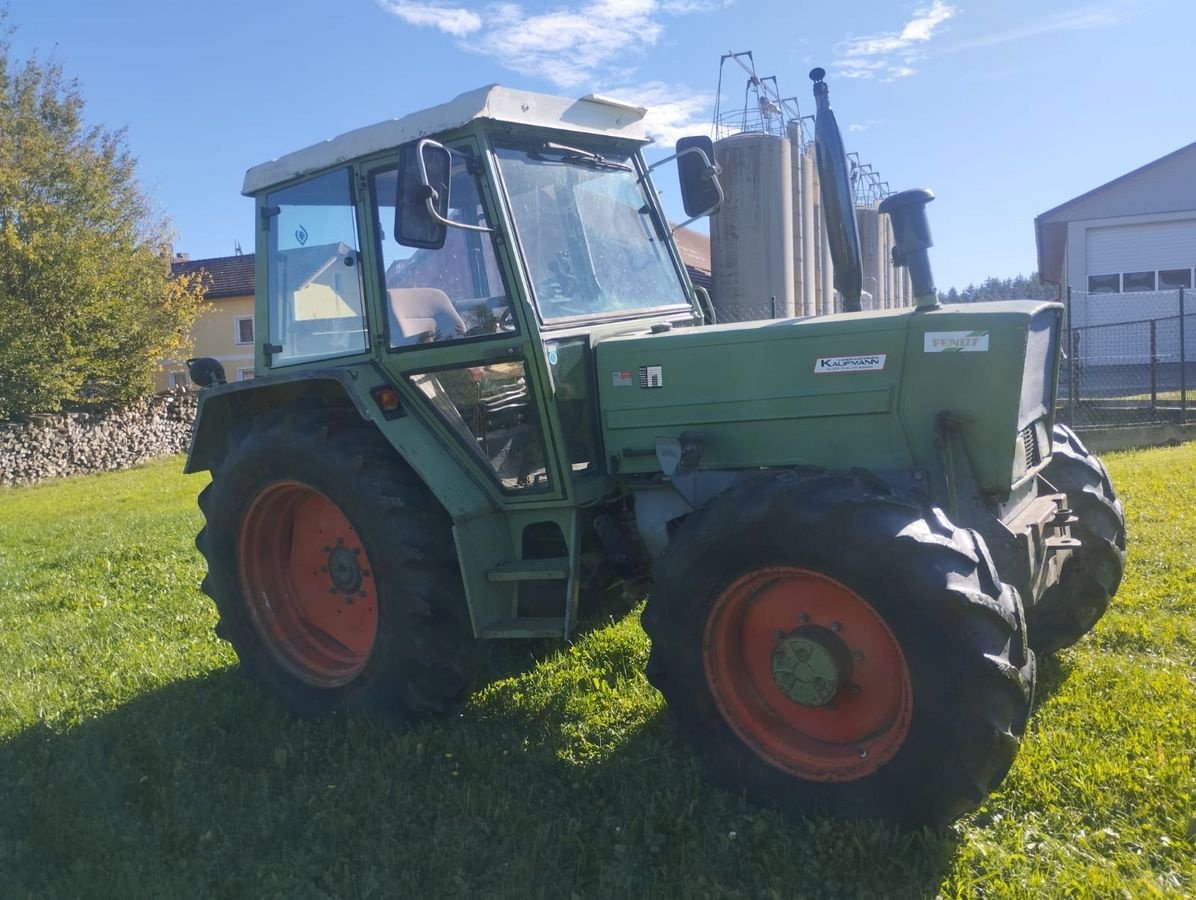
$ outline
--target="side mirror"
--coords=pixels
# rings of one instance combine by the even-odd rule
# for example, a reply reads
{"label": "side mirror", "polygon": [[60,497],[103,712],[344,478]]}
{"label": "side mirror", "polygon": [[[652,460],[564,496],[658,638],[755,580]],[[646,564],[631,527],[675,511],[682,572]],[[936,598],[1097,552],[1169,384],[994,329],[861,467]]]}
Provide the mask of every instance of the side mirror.
{"label": "side mirror", "polygon": [[394,233],[398,244],[423,249],[440,249],[446,241],[449,205],[451,161],[450,151],[438,142],[425,139],[404,145],[400,150]]}
{"label": "side mirror", "polygon": [[692,220],[709,214],[716,210],[723,200],[723,193],[718,178],[719,169],[714,162],[713,141],[707,136],[690,136],[679,139],[676,144],[676,155],[683,206],[686,214]]}

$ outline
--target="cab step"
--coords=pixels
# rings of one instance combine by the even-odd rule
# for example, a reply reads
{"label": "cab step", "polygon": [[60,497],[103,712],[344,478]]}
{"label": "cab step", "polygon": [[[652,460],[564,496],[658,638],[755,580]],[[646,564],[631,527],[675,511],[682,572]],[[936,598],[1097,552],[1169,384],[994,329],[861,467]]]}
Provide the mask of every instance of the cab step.
{"label": "cab step", "polygon": [[565,634],[565,617],[521,617],[496,622],[482,629],[481,637],[487,639],[522,638],[549,637],[562,638]]}
{"label": "cab step", "polygon": [[567,557],[511,561],[500,564],[487,572],[487,577],[490,582],[525,582],[564,581],[568,579],[570,574],[570,561]]}

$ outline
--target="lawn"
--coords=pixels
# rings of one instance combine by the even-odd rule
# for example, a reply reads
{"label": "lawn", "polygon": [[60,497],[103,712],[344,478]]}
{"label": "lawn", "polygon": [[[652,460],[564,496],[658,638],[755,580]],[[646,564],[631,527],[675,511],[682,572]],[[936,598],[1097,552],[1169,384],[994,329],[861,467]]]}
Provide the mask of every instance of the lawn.
{"label": "lawn", "polygon": [[207,476],[183,476],[176,458],[131,471],[70,479],[34,488],[0,489],[0,897],[589,897],[1000,896],[1183,896],[1196,886],[1196,444],[1108,457],[1129,514],[1130,562],[1116,606],[1080,645],[1041,662],[1037,705],[1018,761],[1001,789],[983,808],[942,834],[895,832],[864,824],[792,821],[704,785],[690,751],[671,736],[660,698],[641,675],[648,651],[636,610],[592,623],[572,646],[510,644],[496,649],[482,686],[461,714],[403,733],[355,717],[299,722],[237,674],[235,656],[212,632],[215,612],[197,588],[204,572],[191,541],[201,522],[194,501]]}

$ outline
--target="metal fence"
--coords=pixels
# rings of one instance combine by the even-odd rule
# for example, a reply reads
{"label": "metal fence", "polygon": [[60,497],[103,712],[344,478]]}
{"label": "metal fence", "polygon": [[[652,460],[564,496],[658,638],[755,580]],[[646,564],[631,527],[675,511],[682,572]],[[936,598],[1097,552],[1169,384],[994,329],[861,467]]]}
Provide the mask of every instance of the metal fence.
{"label": "metal fence", "polygon": [[1060,375],[1060,413],[1064,421],[1078,428],[1185,423],[1189,416],[1190,394],[1196,386],[1196,311],[1191,290],[1182,289],[1135,293],[1090,293],[1068,290],[1065,297],[1067,311],[1064,334],[1065,356]]}

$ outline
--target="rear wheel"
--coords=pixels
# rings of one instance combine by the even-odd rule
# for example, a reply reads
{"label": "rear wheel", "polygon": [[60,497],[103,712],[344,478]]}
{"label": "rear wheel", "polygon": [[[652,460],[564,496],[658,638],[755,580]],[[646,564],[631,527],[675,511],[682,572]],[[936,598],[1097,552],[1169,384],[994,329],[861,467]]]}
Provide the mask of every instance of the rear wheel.
{"label": "rear wheel", "polygon": [[957,529],[940,514],[880,493],[863,480],[850,475],[773,472],[742,483],[687,519],[657,564],[656,584],[642,620],[652,642],[648,676],[665,697],[680,728],[702,757],[711,780],[761,801],[806,814],[824,813],[913,825],[942,825],[977,806],[999,784],[1011,765],[1029,710],[1034,676],[1033,655],[1026,646],[1020,601],[1013,588],[1000,582],[982,540],[973,532]]}
{"label": "rear wheel", "polygon": [[1037,652],[1048,653],[1073,644],[1092,629],[1104,613],[1120,584],[1124,568],[1126,541],[1124,513],[1106,469],[1099,459],[1090,453],[1072,430],[1064,425],[1054,427],[1052,458],[1041,474],[1056,490],[1066,495],[1068,506],[1077,520],[1071,527],[1072,536],[1080,541],[1080,548],[1064,562],[1059,581],[1047,589],[1027,614],[1031,644]]}
{"label": "rear wheel", "polygon": [[312,717],[342,707],[358,707],[403,720],[414,720],[450,707],[466,696],[479,662],[479,646],[472,636],[448,516],[375,430],[337,412],[269,413],[234,438],[199,501],[207,521],[196,542],[210,569],[202,587],[215,601],[220,617],[217,632],[235,647],[245,673],[277,694],[294,713]]}

